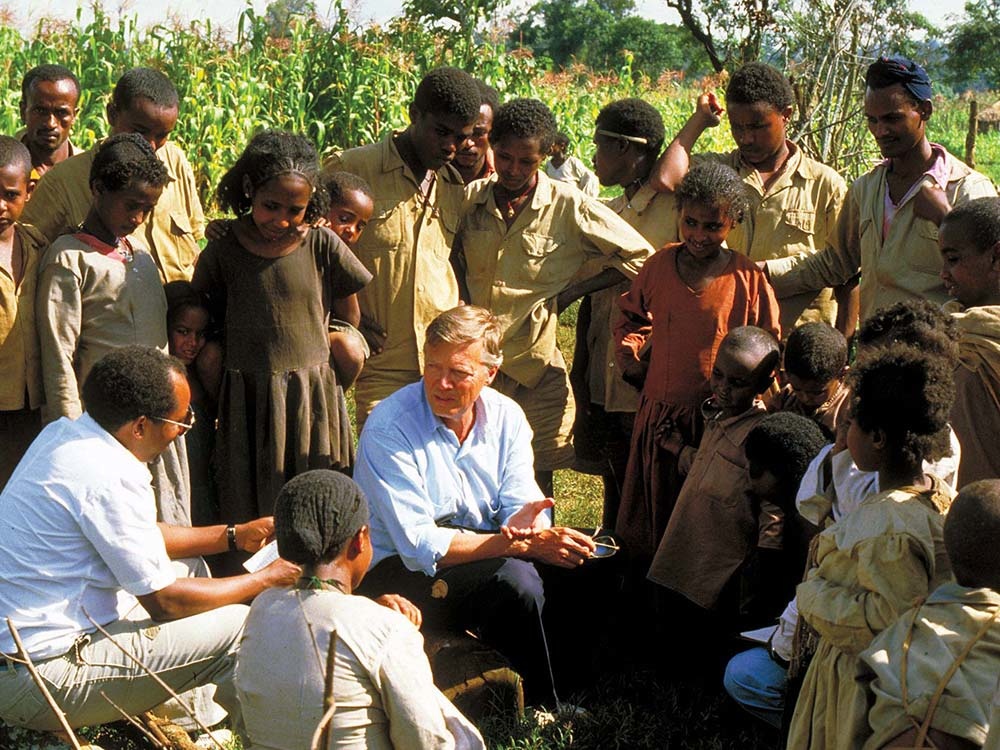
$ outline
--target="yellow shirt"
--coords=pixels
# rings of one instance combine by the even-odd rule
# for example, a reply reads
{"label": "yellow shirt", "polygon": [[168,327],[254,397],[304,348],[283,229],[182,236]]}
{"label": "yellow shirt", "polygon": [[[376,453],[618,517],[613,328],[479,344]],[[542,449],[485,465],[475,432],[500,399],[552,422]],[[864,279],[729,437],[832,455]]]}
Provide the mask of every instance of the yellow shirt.
{"label": "yellow shirt", "polygon": [[496,177],[470,184],[467,189],[468,212],[464,215],[457,240],[465,256],[470,302],[490,309],[500,320],[504,331],[502,372],[528,388],[535,388],[549,364],[564,365],[556,344],[557,317],[555,299],[588,260],[597,259],[601,268],[616,268],[628,278],[634,278],[642,264],[654,251],[642,236],[606,206],[564,183],[555,182],[541,172],[530,205],[525,207],[508,230],[492,194]]}
{"label": "yellow shirt", "polygon": [[[832,243],[847,189],[844,179],[831,168],[804,155],[795,144],[788,142],[790,153],[785,166],[766,190],[757,169],[741,160],[738,149],[726,154],[711,153],[698,155],[694,159],[712,159],[728,165],[739,173],[749,191],[751,211],[727,236],[727,246],[747,255],[754,261],[767,261],[769,273],[776,274],[789,267],[792,259],[813,254]],[[835,324],[837,308],[829,288],[779,299],[782,331],[790,331],[802,323],[819,320]]]}
{"label": "yellow shirt", "polygon": [[[779,298],[809,290],[841,284],[861,270],[860,293],[860,319],[865,320],[879,308],[912,298],[923,298],[940,305],[948,299],[940,278],[941,260],[938,245],[938,228],[931,221],[917,217],[914,212],[914,200],[909,200],[900,205],[885,237],[882,231],[884,219],[887,164],[880,164],[851,184],[838,225],[836,240],[820,252],[798,259],[789,267],[769,268],[772,283]],[[996,196],[996,191],[989,178],[973,170],[945,150],[944,155],[948,176],[946,195],[953,206],[976,198]],[[926,175],[921,180],[929,182],[932,178]]]}
{"label": "yellow shirt", "polygon": [[[198,243],[204,236],[205,219],[197,191],[193,171],[182,150],[169,141],[155,153],[166,166],[171,180],[164,188],[155,208],[131,236],[133,243],[148,248],[155,261],[162,281],[190,280],[200,249]],[[33,223],[51,243],[60,235],[73,231],[85,218],[92,204],[89,176],[97,146],[90,150],[59,163],[43,175],[25,208],[22,217],[26,223]]]}
{"label": "yellow shirt", "polygon": [[362,313],[374,319],[388,333],[383,352],[373,356],[366,362],[366,369],[414,371],[422,370],[425,330],[435,317],[459,303],[459,290],[449,258],[462,207],[464,185],[459,175],[448,165],[438,171],[429,194],[425,199],[420,190],[420,181],[404,163],[391,136],[378,143],[352,149],[334,155],[324,168],[326,172],[342,170],[358,175],[368,182],[375,198],[373,216],[353,250],[373,276],[372,282],[357,294]]}
{"label": "yellow shirt", "polygon": [[[591,401],[602,406],[607,412],[636,412],[640,392],[622,379],[615,359],[614,330],[620,311],[616,300],[630,288],[630,280],[591,294],[591,321],[587,334],[587,339],[590,362],[587,371]],[[676,239],[678,214],[676,199],[672,193],[659,193],[647,185],[643,185],[629,201],[624,195],[605,201],[606,205],[640,233],[655,250]]]}
{"label": "yellow shirt", "polygon": [[[950,581],[936,589],[918,610],[905,613],[890,627],[875,638],[868,650],[862,653],[864,675],[875,676],[870,688],[876,699],[868,715],[871,733],[864,746],[866,750],[879,750],[896,737],[926,719],[931,699],[944,676],[971,641],[975,644],[948,683],[933,713],[930,727],[979,745],[983,743],[990,728],[990,699],[996,682],[1000,660],[1000,619],[993,619],[1000,604],[1000,593],[986,588],[972,589]],[[906,706],[903,701],[902,659],[907,663]],[[985,626],[985,631],[978,641],[973,640]],[[910,643],[908,654],[903,649],[908,639]]]}
{"label": "yellow shirt", "polygon": [[34,316],[36,285],[39,259],[48,241],[34,228],[28,225],[15,224],[16,238],[20,241],[25,260],[21,282],[18,286],[6,269],[0,268],[0,411],[11,411],[26,408],[37,408],[43,402],[38,340]]}

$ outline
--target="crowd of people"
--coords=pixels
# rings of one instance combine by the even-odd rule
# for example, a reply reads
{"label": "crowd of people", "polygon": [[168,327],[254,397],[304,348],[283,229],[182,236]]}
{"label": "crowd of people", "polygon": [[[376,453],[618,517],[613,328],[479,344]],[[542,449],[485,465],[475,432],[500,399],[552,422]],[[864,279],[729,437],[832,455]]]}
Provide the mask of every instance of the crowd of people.
{"label": "crowd of people", "polygon": [[[736,702],[779,731],[787,748],[1000,747],[1000,343],[1000,201],[992,182],[928,139],[932,85],[923,67],[903,57],[882,57],[866,69],[863,114],[883,159],[850,185],[787,138],[795,100],[789,80],[772,66],[749,62],[731,75],[723,104],[707,92],[670,142],[657,109],[639,98],[608,102],[594,121],[594,172],[573,156],[550,108],[534,98],[502,102],[493,88],[456,68],[434,68],[417,85],[405,129],[334,155],[324,164],[308,137],[276,130],[254,134],[215,190],[224,217],[207,224],[187,157],[169,138],[182,107],[174,83],[151,67],[126,70],[108,98],[109,137],[82,153],[69,140],[81,90],[70,69],[41,64],[23,77],[20,133],[0,136],[0,610],[12,627],[0,635],[0,720],[11,725],[64,732],[45,689],[76,728],[146,711],[167,698],[208,684],[247,748],[304,749],[328,718],[331,747],[483,748],[479,731],[436,687],[421,634],[468,633],[510,661],[530,703],[580,711],[562,701],[617,665],[655,663],[669,674],[722,683]],[[560,526],[555,469],[599,474],[604,494],[599,528]],[[727,117],[737,147],[728,154],[698,153],[697,138]],[[579,300],[572,367],[556,344],[560,313]],[[275,539],[275,559],[253,570],[241,564]],[[601,201],[597,185],[621,191]]]}

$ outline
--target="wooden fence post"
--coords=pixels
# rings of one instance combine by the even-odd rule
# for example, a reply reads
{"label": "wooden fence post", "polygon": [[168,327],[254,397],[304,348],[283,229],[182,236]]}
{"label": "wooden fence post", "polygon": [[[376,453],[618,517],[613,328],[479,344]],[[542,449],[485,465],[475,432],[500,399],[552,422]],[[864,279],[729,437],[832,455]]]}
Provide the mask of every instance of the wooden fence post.
{"label": "wooden fence post", "polygon": [[970,112],[968,129],[965,146],[965,162],[971,168],[975,168],[975,149],[978,126],[978,105],[976,99],[970,100]]}

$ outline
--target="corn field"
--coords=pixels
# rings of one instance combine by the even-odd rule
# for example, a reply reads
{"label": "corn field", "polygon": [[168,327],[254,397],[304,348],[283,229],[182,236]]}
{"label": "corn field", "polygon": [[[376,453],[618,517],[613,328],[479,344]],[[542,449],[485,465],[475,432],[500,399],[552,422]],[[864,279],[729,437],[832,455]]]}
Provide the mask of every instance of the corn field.
{"label": "corn field", "polygon": [[[322,154],[378,140],[390,129],[406,127],[409,103],[424,72],[440,64],[457,64],[497,88],[502,100],[525,95],[540,98],[551,107],[577,155],[590,162],[594,118],[605,103],[628,96],[644,97],[662,112],[669,136],[683,124],[699,92],[711,88],[723,95],[725,78],[685,81],[681,75],[665,75],[656,82],[632,71],[630,59],[615,75],[597,75],[582,66],[556,73],[543,70],[527,50],[509,50],[503,39],[485,39],[467,58],[457,59],[446,39],[399,18],[385,27],[358,27],[342,8],[331,23],[296,16],[282,34],[274,35],[266,18],[248,9],[241,15],[234,38],[228,38],[208,22],[142,28],[136,16],[113,17],[96,5],[91,23],[42,21],[28,40],[9,26],[0,27],[1,132],[11,134],[19,130],[18,102],[21,76],[35,64],[63,64],[78,75],[82,88],[81,110],[72,135],[75,144],[86,149],[108,132],[104,109],[117,78],[128,68],[141,65],[159,68],[176,84],[181,96],[181,114],[172,136],[185,150],[195,170],[203,203],[211,210],[214,187],[253,133],[262,128],[281,128],[309,135]],[[956,154],[963,154],[965,134],[964,103],[939,107],[931,134]],[[1000,135],[993,133],[979,139],[980,168],[1000,180]],[[704,133],[698,150],[725,150],[734,147],[726,126]],[[876,153],[872,150],[850,165],[834,165],[850,177],[864,170]],[[933,129],[947,122],[946,134]],[[863,130],[863,122],[857,116],[856,127]]]}

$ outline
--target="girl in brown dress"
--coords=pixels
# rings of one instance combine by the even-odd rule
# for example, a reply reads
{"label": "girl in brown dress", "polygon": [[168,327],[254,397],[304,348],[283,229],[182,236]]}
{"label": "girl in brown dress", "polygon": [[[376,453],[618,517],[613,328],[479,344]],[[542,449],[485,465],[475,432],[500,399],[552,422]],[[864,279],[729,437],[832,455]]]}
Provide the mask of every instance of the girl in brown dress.
{"label": "girl in brown dress", "polygon": [[221,517],[231,524],[270,514],[278,492],[287,480],[305,470],[320,468],[350,469],[353,459],[353,441],[343,393],[331,364],[326,324],[331,316],[358,326],[360,315],[356,294],[372,277],[341,240],[329,230],[309,225],[326,212],[328,198],[320,180],[318,155],[310,142],[302,136],[270,131],[255,136],[218,186],[219,204],[238,215],[223,238],[210,242],[201,255],[192,284],[208,294],[214,319],[221,322],[223,334],[223,375],[219,403],[217,454]]}

